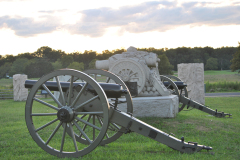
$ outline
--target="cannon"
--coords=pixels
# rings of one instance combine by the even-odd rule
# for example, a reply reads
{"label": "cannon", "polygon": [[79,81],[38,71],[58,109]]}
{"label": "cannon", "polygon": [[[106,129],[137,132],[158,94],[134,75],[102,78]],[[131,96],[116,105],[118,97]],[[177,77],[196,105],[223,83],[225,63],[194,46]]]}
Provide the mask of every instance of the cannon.
{"label": "cannon", "polygon": [[[208,150],[212,150],[212,147],[201,145],[195,142],[185,142],[184,137],[178,139],[150,125],[143,122],[132,115],[133,108],[131,94],[122,80],[112,73],[101,70],[91,70],[84,72],[86,73],[70,69],[62,69],[50,73],[44,76],[37,81],[26,80],[25,85],[26,88],[32,88],[26,101],[25,116],[26,124],[30,134],[35,142],[45,151],[53,155],[60,157],[78,157],[83,156],[89,153],[99,145],[104,145],[113,142],[117,139],[124,133],[135,132],[164,144],[183,153],[194,153],[203,149]],[[37,93],[40,88],[45,89],[50,96],[52,101],[41,99]],[[118,109],[118,99],[120,96],[126,98],[125,105],[127,109],[126,113]],[[106,76],[107,78],[106,83],[99,83],[90,76],[92,74],[100,74]],[[66,82],[58,80],[61,75],[69,75],[70,79]],[[57,99],[52,93],[52,91],[59,91],[61,95]],[[115,99],[115,103],[110,103],[109,98]],[[55,77],[56,81],[52,82]]]}
{"label": "cannon", "polygon": [[[179,101],[181,105],[179,107],[179,112],[183,110],[186,105],[188,110],[190,106],[191,107],[207,113],[214,116],[219,118],[226,117],[226,116],[231,117],[232,115],[233,114],[225,113],[217,110],[214,110],[206,106],[188,98],[187,84],[183,82],[182,81],[182,80],[177,77],[170,75],[164,76],[162,75],[160,76],[163,84],[170,90],[171,90],[171,93],[176,95],[179,97]],[[172,81],[172,80],[176,80],[177,81]]]}

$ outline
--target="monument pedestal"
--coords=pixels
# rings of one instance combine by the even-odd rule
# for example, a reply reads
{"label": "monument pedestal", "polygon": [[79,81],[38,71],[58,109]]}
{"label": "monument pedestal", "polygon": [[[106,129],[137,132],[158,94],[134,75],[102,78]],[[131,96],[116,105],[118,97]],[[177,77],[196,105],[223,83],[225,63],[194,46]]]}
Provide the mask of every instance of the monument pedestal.
{"label": "monument pedestal", "polygon": [[[133,116],[136,117],[154,117],[169,118],[173,118],[177,115],[179,107],[179,101],[178,96],[174,95],[169,95],[171,96],[167,96],[147,97],[138,97],[132,98],[133,106]],[[127,112],[126,105],[126,103],[123,103],[118,105],[118,109],[122,111]],[[125,100],[123,99],[118,99],[121,100]]]}

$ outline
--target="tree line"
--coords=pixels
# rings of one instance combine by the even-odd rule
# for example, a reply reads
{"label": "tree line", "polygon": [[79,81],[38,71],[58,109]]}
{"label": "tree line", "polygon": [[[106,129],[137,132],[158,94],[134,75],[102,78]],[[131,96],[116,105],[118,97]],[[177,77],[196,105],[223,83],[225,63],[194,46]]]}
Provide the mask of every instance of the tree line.
{"label": "tree line", "polygon": [[[101,54],[91,50],[82,52],[65,53],[64,51],[60,50],[56,50],[51,48],[47,46],[43,46],[36,51],[32,53],[21,53],[16,56],[10,55],[0,56],[0,77],[5,77],[7,72],[11,76],[15,74],[27,74],[29,78],[41,77],[43,75],[57,69],[65,68],[69,68],[76,69],[82,71],[87,69],[91,69],[95,68],[95,60],[104,60],[110,57],[115,54],[120,54],[126,51],[125,49],[118,49],[110,51],[108,50],[102,51]],[[231,61],[234,55],[240,47],[223,47],[215,49],[211,47],[196,47],[192,48],[182,47],[173,49],[163,48],[159,49],[151,48],[138,48],[138,50],[156,53],[161,60],[159,63],[159,70],[160,74],[171,74],[172,70],[177,70],[177,64],[184,63],[204,63],[205,70],[228,70],[232,64]]]}

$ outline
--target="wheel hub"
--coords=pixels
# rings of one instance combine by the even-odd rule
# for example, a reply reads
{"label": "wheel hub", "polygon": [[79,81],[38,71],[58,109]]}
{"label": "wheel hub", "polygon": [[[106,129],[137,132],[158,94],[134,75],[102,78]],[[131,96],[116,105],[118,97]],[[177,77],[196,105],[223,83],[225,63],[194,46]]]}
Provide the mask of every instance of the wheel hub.
{"label": "wheel hub", "polygon": [[124,75],[122,79],[123,79],[124,83],[125,82],[129,81],[129,76],[125,75]]}
{"label": "wheel hub", "polygon": [[73,110],[69,107],[65,107],[67,106],[63,107],[58,111],[57,116],[60,121],[65,122],[71,122],[73,120],[74,114]]}

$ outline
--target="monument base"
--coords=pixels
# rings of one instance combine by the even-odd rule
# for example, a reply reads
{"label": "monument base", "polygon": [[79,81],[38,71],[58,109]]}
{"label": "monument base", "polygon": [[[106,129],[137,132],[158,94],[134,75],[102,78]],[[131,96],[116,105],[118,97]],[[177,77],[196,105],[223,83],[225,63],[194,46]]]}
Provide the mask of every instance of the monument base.
{"label": "monument base", "polygon": [[[169,118],[173,118],[177,115],[179,107],[179,100],[177,95],[169,95],[171,96],[167,96],[147,97],[138,97],[132,98],[133,106],[133,116],[136,117],[154,117]],[[126,103],[123,103],[118,105],[118,109],[122,111],[127,112],[126,105]],[[121,100],[125,100],[123,99],[118,99]]]}

